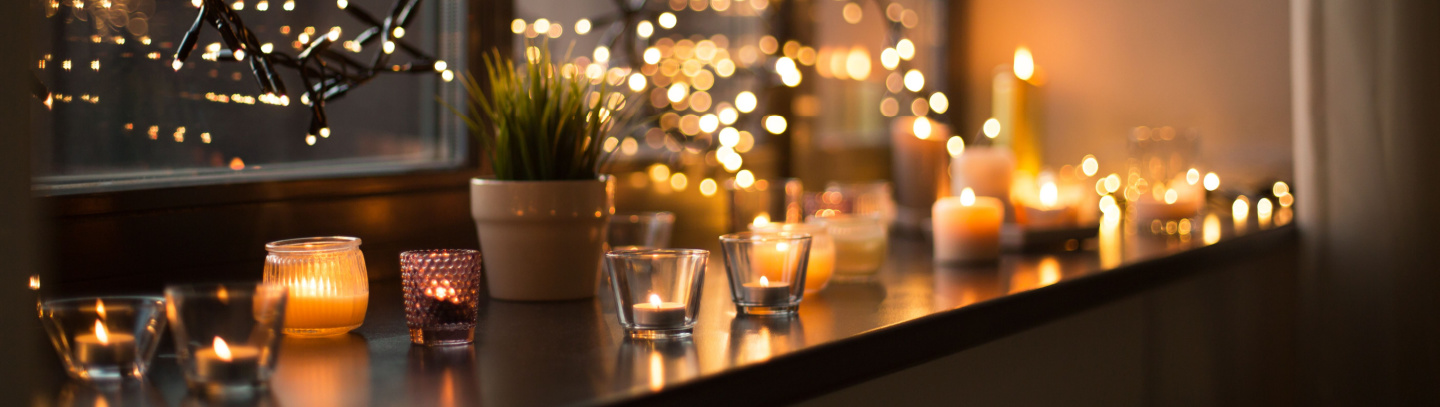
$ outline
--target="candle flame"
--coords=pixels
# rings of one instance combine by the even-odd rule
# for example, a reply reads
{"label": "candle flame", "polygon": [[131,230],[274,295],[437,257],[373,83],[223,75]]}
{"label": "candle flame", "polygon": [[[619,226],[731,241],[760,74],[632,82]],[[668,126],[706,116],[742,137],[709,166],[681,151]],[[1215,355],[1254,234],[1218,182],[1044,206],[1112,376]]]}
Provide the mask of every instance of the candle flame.
{"label": "candle flame", "polygon": [[1201,176],[1199,172],[1196,168],[1190,168],[1186,174],[1186,182],[1190,185],[1194,185],[1201,181]]}
{"label": "candle flame", "polygon": [[1055,207],[1058,202],[1058,189],[1053,182],[1047,182],[1041,187],[1039,198],[1043,207],[1047,209]]}
{"label": "candle flame", "polygon": [[1027,81],[1033,76],[1035,68],[1032,54],[1026,47],[1018,47],[1014,55],[1013,69],[1015,74],[1019,79]]}
{"label": "candle flame", "polygon": [[29,279],[29,288],[32,290],[39,290],[41,287],[41,280],[39,274],[35,275],[31,275]]}
{"label": "candle flame", "polygon": [[913,132],[916,137],[922,140],[928,139],[931,135],[932,131],[932,127],[929,119],[924,117],[919,117],[915,119],[913,127]]}
{"label": "candle flame", "polygon": [[770,222],[770,218],[768,213],[762,212],[755,217],[752,224],[756,226],[767,226]]}
{"label": "candle flame", "polygon": [[95,325],[94,331],[99,341],[103,344],[109,344],[108,333],[101,320],[97,319]]}
{"label": "candle flame", "polygon": [[964,206],[973,206],[976,200],[976,197],[972,188],[967,187],[962,191],[961,196],[961,204]]}
{"label": "candle flame", "polygon": [[654,306],[658,307],[662,304],[662,300],[661,299],[657,294],[651,293],[649,297],[649,303]]}
{"label": "candle flame", "polygon": [[958,156],[964,153],[965,147],[964,140],[957,136],[952,136],[947,142],[947,150],[951,156]]}
{"label": "candle flame", "polygon": [[232,361],[233,357],[231,352],[228,346],[224,340],[217,336],[213,340],[213,347],[217,357],[227,362]]}
{"label": "candle flame", "polygon": [[1237,224],[1242,224],[1248,216],[1249,208],[1249,203],[1247,198],[1244,195],[1237,197],[1232,206],[1232,214]]}
{"label": "candle flame", "polygon": [[769,281],[765,276],[761,276],[759,282],[759,284],[763,287],[769,287]]}
{"label": "candle flame", "polygon": [[97,299],[96,304],[96,312],[98,316],[102,319],[106,318],[107,314],[102,300]]}

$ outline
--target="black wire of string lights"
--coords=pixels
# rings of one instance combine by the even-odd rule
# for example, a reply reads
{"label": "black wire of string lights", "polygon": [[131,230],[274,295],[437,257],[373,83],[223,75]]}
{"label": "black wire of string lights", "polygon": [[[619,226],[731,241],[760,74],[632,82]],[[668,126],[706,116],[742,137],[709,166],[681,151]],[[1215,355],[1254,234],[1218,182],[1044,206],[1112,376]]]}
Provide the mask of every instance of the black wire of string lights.
{"label": "black wire of string lights", "polygon": [[[328,137],[330,133],[325,107],[326,102],[345,96],[349,91],[366,83],[383,73],[436,73],[448,80],[454,77],[445,63],[403,41],[404,32],[421,0],[397,0],[382,20],[344,0],[337,0],[337,6],[352,17],[371,26],[348,42],[351,51],[357,52],[370,43],[380,43],[380,47],[368,64],[331,49],[340,38],[340,31],[332,31],[316,36],[295,56],[275,52],[263,45],[245,25],[239,15],[222,0],[192,0],[192,4],[200,9],[196,19],[178,46],[172,66],[178,72],[197,47],[201,30],[208,24],[218,32],[226,47],[204,55],[206,59],[231,62],[248,62],[262,91],[261,102],[288,107],[290,101],[289,94],[275,67],[282,66],[294,69],[298,72],[304,85],[300,103],[310,106],[312,117],[307,133],[307,142],[313,144],[315,136]],[[416,60],[402,65],[389,65],[390,57],[398,49],[408,54]]]}

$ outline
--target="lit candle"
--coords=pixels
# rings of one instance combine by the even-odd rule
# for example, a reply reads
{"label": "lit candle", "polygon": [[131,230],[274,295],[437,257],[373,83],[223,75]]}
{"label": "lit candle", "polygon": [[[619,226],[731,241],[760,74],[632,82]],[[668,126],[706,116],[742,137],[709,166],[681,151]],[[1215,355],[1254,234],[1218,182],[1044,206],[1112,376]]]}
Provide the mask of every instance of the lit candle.
{"label": "lit candle", "polygon": [[634,304],[633,309],[634,320],[637,325],[648,327],[678,327],[684,325],[686,313],[684,304],[677,302],[663,302],[658,294],[651,293],[648,303]]}
{"label": "lit candle", "polygon": [[134,336],[130,334],[108,332],[101,320],[97,318],[93,330],[93,334],[76,335],[73,342],[76,358],[79,363],[86,364],[125,365],[133,361],[135,357],[135,351]]}
{"label": "lit candle", "polygon": [[[979,196],[995,197],[1004,201],[1009,201],[1016,165],[1014,154],[1008,149],[984,146],[952,149],[950,170],[951,174],[951,191],[962,191],[967,188],[971,189]],[[986,132],[987,137],[992,133]]]}
{"label": "lit candle", "polygon": [[1038,174],[1043,163],[1040,146],[1041,138],[1037,131],[1036,121],[1040,116],[1038,112],[1038,85],[1042,76],[1039,68],[1034,63],[1033,56],[1027,48],[1019,47],[1014,54],[1013,65],[998,67],[993,81],[992,94],[992,113],[1001,126],[996,140],[997,144],[1010,147],[1014,152],[1018,169],[1032,175]]}
{"label": "lit candle", "polygon": [[[804,292],[808,294],[818,292],[827,286],[834,272],[836,265],[836,243],[822,223],[787,223],[781,224],[769,223],[762,225],[752,225],[750,230],[762,232],[787,232],[808,234],[812,236],[806,269]],[[764,245],[756,245],[756,255],[764,265],[765,275],[781,280],[784,262],[788,255],[789,243],[779,243],[774,248]]]}
{"label": "lit candle", "polygon": [[947,155],[946,145],[950,135],[949,127],[924,117],[896,117],[892,123],[892,179],[894,180],[898,222],[904,227],[918,229],[926,208],[930,207],[938,197],[948,195],[949,185],[944,178]]}
{"label": "lit candle", "polygon": [[753,251],[754,267],[762,275],[774,280],[785,281],[786,272],[796,268],[792,261],[791,246],[789,242],[777,242],[773,244],[759,243],[754,246]]}
{"label": "lit candle", "polygon": [[1024,207],[1025,218],[1023,223],[1028,228],[1059,228],[1077,225],[1077,212],[1074,207],[1061,202],[1059,198],[1059,190],[1053,181],[1048,181],[1039,188],[1038,201],[1038,207],[1030,205]]}
{"label": "lit candle", "polygon": [[260,352],[258,348],[251,346],[238,346],[230,347],[224,340],[217,336],[213,339],[213,348],[195,350],[194,357],[198,376],[205,382],[222,383],[231,383],[248,382],[258,380],[258,375]]}
{"label": "lit candle", "polygon": [[963,262],[993,260],[999,257],[1001,224],[1004,216],[1004,210],[1000,201],[992,197],[976,197],[972,189],[964,189],[959,197],[945,197],[936,202],[932,210],[935,260],[941,262]]}
{"label": "lit candle", "polygon": [[285,327],[295,329],[313,329],[319,327],[343,327],[361,325],[368,307],[368,292],[356,294],[339,292],[331,280],[322,278],[307,278],[291,286],[291,294],[286,308]]}
{"label": "lit candle", "polygon": [[790,291],[790,284],[782,282],[770,282],[767,277],[761,276],[758,282],[743,284],[744,300],[753,304],[784,304],[789,303]]}

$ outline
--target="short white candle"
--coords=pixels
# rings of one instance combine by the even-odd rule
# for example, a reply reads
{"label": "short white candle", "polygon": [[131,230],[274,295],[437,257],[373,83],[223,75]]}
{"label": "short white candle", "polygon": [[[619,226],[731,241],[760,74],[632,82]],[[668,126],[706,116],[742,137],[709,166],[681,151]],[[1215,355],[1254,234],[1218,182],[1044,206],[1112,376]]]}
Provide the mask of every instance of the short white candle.
{"label": "short white candle", "polygon": [[193,356],[196,364],[197,374],[204,382],[223,383],[240,383],[254,381],[258,379],[260,349],[252,346],[230,346],[222,339],[217,336],[214,340],[212,348],[196,350]]}
{"label": "short white candle", "polygon": [[790,284],[783,282],[770,282],[766,277],[762,276],[758,282],[743,284],[744,300],[748,303],[764,306],[785,305],[789,303],[790,295]]}
{"label": "short white candle", "polygon": [[1011,195],[1011,190],[1016,164],[1014,155],[1009,149],[989,146],[979,146],[956,149],[951,156],[951,191],[962,191],[966,188],[970,188],[979,196],[995,197],[1007,202]]}
{"label": "short white candle", "polygon": [[686,313],[685,305],[677,302],[662,302],[659,295],[651,293],[647,303],[633,304],[633,315],[635,323],[643,327],[657,327],[662,328],[679,327],[684,325]]}
{"label": "short white candle", "polygon": [[998,199],[991,197],[976,197],[972,189],[962,190],[961,196],[943,198],[935,203],[932,210],[935,260],[939,262],[965,262],[993,260],[999,257],[1001,223],[1004,217],[1004,208]]}
{"label": "short white candle", "polygon": [[1024,206],[1025,216],[1024,223],[1027,228],[1045,229],[1050,228],[1061,228],[1074,226],[1077,222],[1077,213],[1073,207],[1060,201],[1058,186],[1053,182],[1046,182],[1039,190],[1038,207],[1028,205]]}

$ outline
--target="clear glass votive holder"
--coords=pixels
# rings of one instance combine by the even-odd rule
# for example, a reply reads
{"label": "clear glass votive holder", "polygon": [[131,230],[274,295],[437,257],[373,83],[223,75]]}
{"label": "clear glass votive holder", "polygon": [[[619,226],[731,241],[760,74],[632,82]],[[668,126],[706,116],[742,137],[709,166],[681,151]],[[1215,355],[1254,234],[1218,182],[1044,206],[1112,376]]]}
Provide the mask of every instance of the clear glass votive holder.
{"label": "clear glass votive holder", "polygon": [[872,279],[881,268],[886,258],[888,247],[888,227],[877,214],[843,214],[812,218],[812,221],[824,225],[834,243],[835,260],[834,281],[864,281]]}
{"label": "clear glass votive holder", "polygon": [[158,297],[94,297],[52,300],[40,303],[39,316],[70,377],[86,382],[116,382],[127,378],[141,379],[147,370],[165,326],[163,298]]}
{"label": "clear glass votive holder", "polygon": [[709,251],[696,249],[641,249],[643,250],[612,251],[606,254],[605,265],[616,300],[617,312],[620,322],[632,338],[654,339],[690,336],[698,314],[704,273],[709,256]]}
{"label": "clear glass votive holder", "polygon": [[744,232],[724,235],[720,238],[733,299],[740,313],[752,315],[787,315],[796,312],[803,295],[812,240],[812,236],[804,233],[780,232]]}
{"label": "clear glass votive holder", "polygon": [[461,345],[472,343],[478,312],[482,257],[479,251],[466,249],[411,250],[401,253],[400,257],[406,317],[412,343],[430,346]]}
{"label": "clear glass votive holder", "polygon": [[267,386],[274,371],[278,346],[282,333],[283,320],[286,314],[288,288],[282,285],[246,283],[231,284],[174,285],[166,287],[167,312],[174,336],[177,356],[189,386],[208,395],[243,395]]}
{"label": "clear glass votive holder", "polygon": [[658,211],[650,212],[618,213],[611,217],[607,242],[612,250],[647,249],[669,248],[675,217],[671,212]]}
{"label": "clear glass votive holder", "polygon": [[338,236],[291,239],[272,242],[266,245],[267,254],[264,273],[264,283],[288,286],[290,296],[286,311],[284,333],[292,335],[313,337],[337,335],[351,331],[362,324],[368,307],[368,278],[359,238]]}
{"label": "clear glass votive holder", "polygon": [[837,247],[825,225],[814,222],[809,223],[771,223],[763,225],[751,225],[750,230],[756,232],[784,232],[810,234],[812,238],[810,251],[807,264],[804,292],[808,294],[816,293],[824,289],[830,282],[837,266]]}

